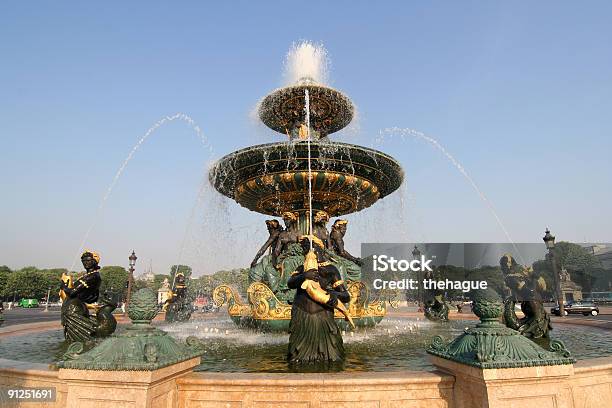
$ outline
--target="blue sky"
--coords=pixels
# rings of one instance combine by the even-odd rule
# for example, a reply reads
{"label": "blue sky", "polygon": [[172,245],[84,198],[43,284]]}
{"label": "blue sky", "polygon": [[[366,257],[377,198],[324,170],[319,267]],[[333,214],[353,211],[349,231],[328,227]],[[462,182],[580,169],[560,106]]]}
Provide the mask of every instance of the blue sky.
{"label": "blue sky", "polygon": [[[164,272],[179,259],[202,273],[247,264],[265,238],[264,218],[217,197],[205,185],[204,198],[192,213],[203,174],[210,159],[251,144],[280,140],[280,136],[257,125],[249,115],[258,99],[282,83],[283,58],[294,40],[307,39],[325,44],[331,59],[331,85],[348,94],[359,108],[358,132],[339,132],[337,139],[371,146],[382,127],[410,127],[435,138],[459,160],[493,204],[514,241],[539,242],[547,225],[560,240],[611,241],[612,123],[612,50],[611,5],[607,2],[537,2],[385,2],[244,2],[127,2],[5,2],[0,5],[0,144],[3,170],[0,175],[0,263],[12,266],[69,267],[115,172],[137,140],[160,118],[180,112],[190,115],[204,131],[215,151],[212,156],[187,124],[176,121],[159,127],[135,155],[99,217],[86,245],[101,252],[104,264],[126,264],[130,250],[136,250],[141,268],[152,262],[155,272]],[[404,189],[363,213],[349,217],[349,241],[354,253],[362,241],[506,242],[506,237],[488,209],[464,178],[441,153],[423,141],[393,139],[374,147],[394,155],[403,164],[407,177]]]}

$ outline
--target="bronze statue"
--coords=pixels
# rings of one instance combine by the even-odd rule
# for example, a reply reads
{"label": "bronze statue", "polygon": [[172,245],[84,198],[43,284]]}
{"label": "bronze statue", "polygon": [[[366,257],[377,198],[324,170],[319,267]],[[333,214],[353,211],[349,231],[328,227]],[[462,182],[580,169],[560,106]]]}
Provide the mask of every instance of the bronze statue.
{"label": "bronze statue", "polygon": [[327,228],[327,224],[329,221],[329,216],[327,212],[320,210],[314,214],[313,219],[313,234],[323,242],[325,248],[329,249],[330,247],[329,234]]}
{"label": "bronze statue", "polygon": [[424,302],[424,314],[427,319],[433,321],[441,321],[445,322],[449,320],[448,318],[449,312],[449,308],[447,304],[444,300],[442,294],[436,294],[433,298],[429,299]]}
{"label": "bronze statue", "polygon": [[177,264],[172,290],[169,293],[168,299],[166,301],[167,305],[165,307],[166,311],[165,320],[167,322],[181,322],[189,320],[193,311],[193,298],[189,294],[187,287],[187,277],[184,272],[180,271]]}
{"label": "bronze statue", "polygon": [[361,259],[353,256],[345,249],[344,239],[347,229],[347,221],[342,219],[337,219],[333,225],[329,237],[328,246],[328,254],[336,267],[340,270],[341,275],[348,281],[357,281],[361,280],[361,267],[362,263]]}
{"label": "bronze statue", "polygon": [[[511,254],[505,254],[500,259],[500,264],[503,275],[506,288],[504,296],[504,311],[503,318],[507,327],[517,330],[526,337],[536,339],[549,337],[549,332],[552,328],[550,321],[550,317],[544,308],[542,301],[542,292],[546,290],[546,284],[543,278],[536,275],[531,267],[524,267],[518,264]],[[515,308],[516,302],[520,302],[524,318],[520,319],[516,316]]]}
{"label": "bronze statue", "polygon": [[282,215],[283,222],[285,223],[285,228],[279,235],[273,253],[273,258],[279,265],[280,263],[279,256],[293,243],[297,243],[299,235],[300,235],[298,230],[297,223],[298,218],[296,214],[292,212],[284,212]]}
{"label": "bronze statue", "polygon": [[[263,282],[274,292],[276,292],[278,288],[279,279],[279,273],[276,268],[276,264],[273,258],[273,251],[275,248],[283,229],[277,220],[271,219],[273,220],[266,220],[266,223],[269,234],[268,238],[256,255],[251,264],[248,276],[249,278],[249,284],[255,282]],[[262,256],[269,247],[271,253],[262,257]]]}
{"label": "bronze statue", "polygon": [[253,268],[256,266],[258,261],[261,257],[268,249],[274,250],[279,237],[283,229],[280,224],[277,220],[272,219],[270,220],[266,220],[266,224],[269,235],[268,239],[266,241],[257,253],[250,266]]}
{"label": "bronze statue", "polygon": [[[96,303],[99,298],[99,290],[101,283],[101,278],[99,272],[100,255],[95,252],[86,250],[81,256],[81,260],[86,272],[73,283],[71,278],[65,275],[62,276],[60,296],[63,300],[61,315],[61,322],[64,328],[65,339],[69,342],[90,342],[93,338],[106,337],[115,331],[117,322],[111,313],[117,306],[106,293],[100,304]],[[89,308],[96,311],[95,317],[89,315]]]}
{"label": "bronze statue", "polygon": [[[424,315],[429,321],[447,322],[450,309],[444,298],[444,291],[437,289],[431,289],[427,290],[423,289],[424,297]],[[438,268],[434,268],[434,271],[426,271],[423,276],[424,280],[438,280],[435,275],[437,274],[440,279],[443,272]]]}
{"label": "bronze statue", "polygon": [[325,255],[323,242],[314,235],[305,235],[300,237],[300,243],[305,259],[304,264],[299,266],[289,279],[287,287],[297,290],[291,310],[290,333],[288,352],[288,360],[290,364],[298,364],[342,362],[345,356],[341,332],[334,319],[334,308],[345,309],[340,303],[349,303],[350,297],[346,285],[342,279],[338,270]]}
{"label": "bronze statue", "polygon": [[330,249],[335,253],[351,261],[360,266],[362,263],[361,259],[353,256],[345,249],[343,239],[346,233],[347,229],[347,225],[348,221],[341,219],[337,219],[332,226],[332,230],[330,236]]}

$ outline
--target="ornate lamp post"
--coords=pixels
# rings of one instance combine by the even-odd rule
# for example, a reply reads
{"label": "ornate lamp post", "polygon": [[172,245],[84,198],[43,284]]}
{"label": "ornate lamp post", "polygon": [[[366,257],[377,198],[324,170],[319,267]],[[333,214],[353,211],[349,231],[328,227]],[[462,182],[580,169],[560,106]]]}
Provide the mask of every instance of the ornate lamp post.
{"label": "ornate lamp post", "polygon": [[561,289],[559,275],[557,268],[556,261],[554,253],[555,242],[555,238],[550,232],[547,227],[543,239],[549,252],[549,256],[552,266],[553,273],[555,284],[556,295],[559,308],[559,313],[561,317],[565,316],[564,303],[563,295]]}
{"label": "ornate lamp post", "polygon": [[[423,284],[422,279],[421,272],[417,272],[418,286],[418,302],[419,304],[418,311],[421,312],[423,311],[424,299],[423,300],[424,296],[422,285]],[[417,246],[415,244],[413,251],[412,250],[412,255],[414,259],[420,259],[421,255],[421,253]]]}
{"label": "ornate lamp post", "polygon": [[133,279],[133,274],[135,270],[135,265],[137,258],[134,251],[132,251],[132,252],[128,259],[129,259],[129,270],[128,285],[127,290],[125,314],[127,314],[130,302],[131,294]]}

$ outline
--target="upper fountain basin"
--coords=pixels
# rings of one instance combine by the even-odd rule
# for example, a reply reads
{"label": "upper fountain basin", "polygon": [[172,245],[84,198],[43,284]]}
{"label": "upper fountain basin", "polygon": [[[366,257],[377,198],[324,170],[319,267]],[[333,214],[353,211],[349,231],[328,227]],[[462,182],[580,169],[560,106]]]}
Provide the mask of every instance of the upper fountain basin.
{"label": "upper fountain basin", "polygon": [[284,134],[288,134],[300,124],[305,123],[305,91],[308,90],[310,111],[310,128],[322,137],[346,127],[353,119],[354,107],[349,98],[335,89],[320,85],[306,79],[296,85],[278,89],[266,96],[262,101],[259,108],[259,115],[261,119],[269,128]]}
{"label": "upper fountain basin", "polygon": [[[303,211],[309,209],[308,180],[308,143],[304,141],[272,143],[254,146],[237,151],[222,158],[214,165],[209,174],[209,180],[217,190],[250,210],[269,215],[279,216],[286,211]],[[397,189],[403,181],[403,170],[396,160],[382,152],[351,144],[320,140],[311,142],[312,200],[313,209],[325,210],[331,216],[338,216],[355,212],[368,207]]]}

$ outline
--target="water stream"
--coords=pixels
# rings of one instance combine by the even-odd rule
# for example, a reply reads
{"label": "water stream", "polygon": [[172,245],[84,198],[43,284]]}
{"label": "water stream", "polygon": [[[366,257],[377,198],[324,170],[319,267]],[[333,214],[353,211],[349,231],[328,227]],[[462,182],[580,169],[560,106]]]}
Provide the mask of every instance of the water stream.
{"label": "water stream", "polygon": [[512,245],[524,265],[525,262],[519,250],[497,212],[493,204],[479,187],[460,162],[443,147],[437,140],[418,131],[413,129],[407,128],[392,127],[383,129],[379,132],[379,136],[375,140],[375,144],[382,144],[385,140],[386,135],[394,136],[399,134],[403,141],[408,136],[426,141],[440,151],[464,177],[476,192],[480,198],[485,204],[508,240]]}
{"label": "water stream", "polygon": [[88,239],[93,229],[94,229],[107,201],[111,195],[114,188],[121,177],[127,166],[143,143],[158,129],[165,124],[177,120],[187,123],[194,131],[200,139],[203,145],[208,148],[209,154],[212,153],[212,147],[207,139],[204,135],[201,129],[191,117],[183,113],[177,113],[171,116],[166,116],[152,125],[137,142],[130,151],[126,158],[119,167],[105,193],[96,211],[92,222],[86,231],[80,244],[77,252],[71,264],[70,270],[72,271],[77,263]]}

